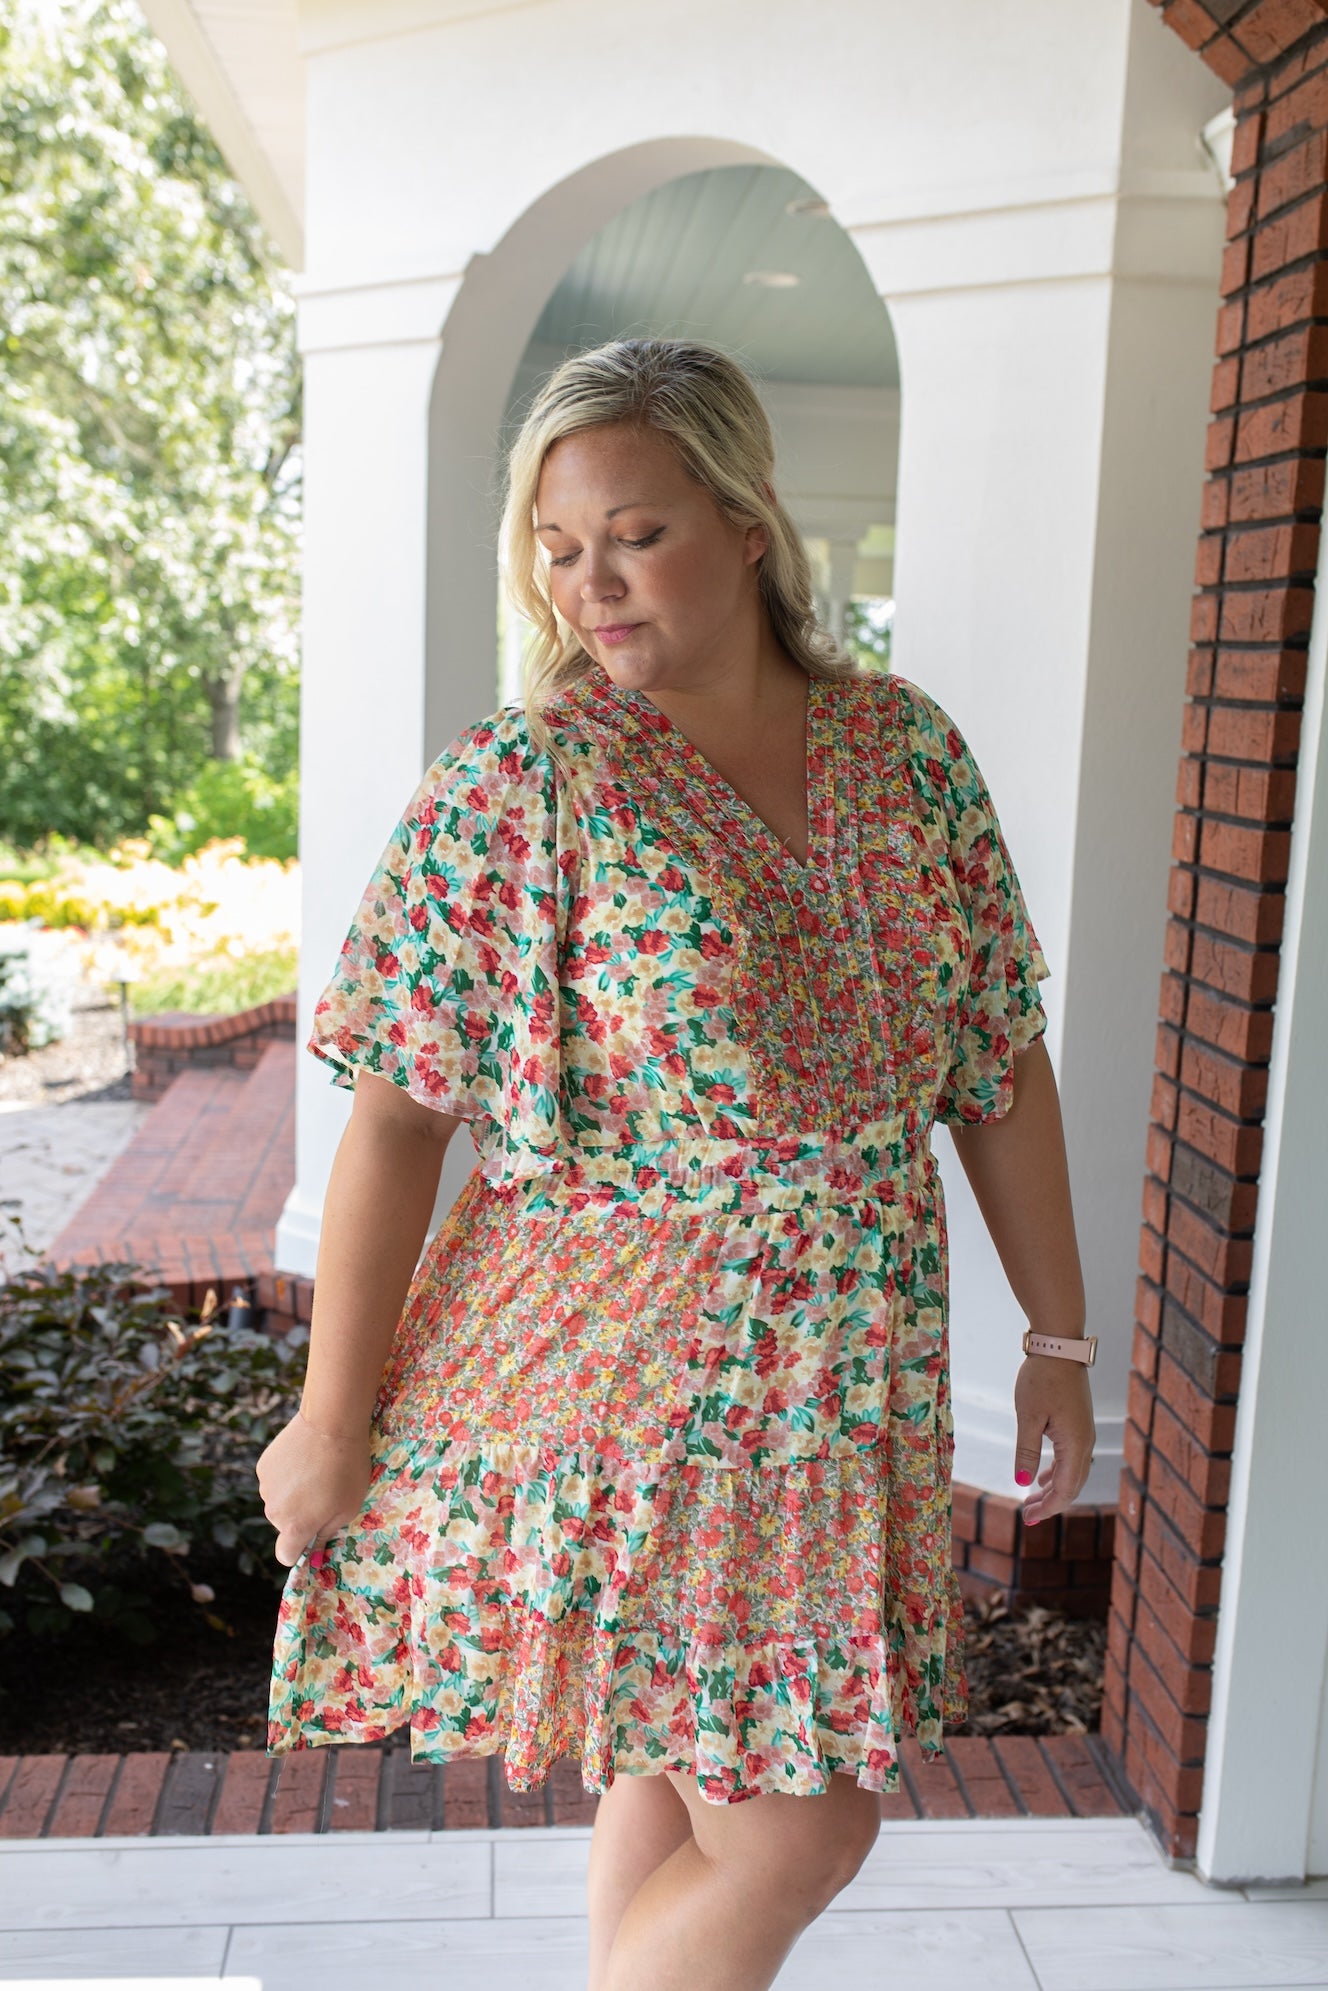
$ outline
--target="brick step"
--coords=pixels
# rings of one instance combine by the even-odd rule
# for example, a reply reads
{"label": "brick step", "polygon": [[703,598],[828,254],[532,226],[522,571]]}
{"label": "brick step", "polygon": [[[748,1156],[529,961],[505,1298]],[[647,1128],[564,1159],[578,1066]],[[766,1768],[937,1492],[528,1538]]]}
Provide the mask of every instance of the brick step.
{"label": "brick step", "polygon": [[[151,1836],[586,1825],[593,1821],[597,1800],[582,1789],[578,1763],[566,1757],[555,1764],[544,1789],[523,1795],[508,1790],[497,1755],[464,1758],[444,1766],[411,1763],[408,1748],[327,1745],[270,1758],[262,1750],[0,1757],[0,1838]],[[896,1797],[881,1797],[882,1818],[896,1820],[1040,1817],[1081,1818],[1125,1815],[1132,1808],[1096,1735],[1065,1734],[1047,1737],[953,1737],[945,1759],[923,1763],[915,1738],[907,1737],[900,1752],[904,1787]]]}
{"label": "brick step", "polygon": [[295,1044],[269,1040],[249,1071],[229,1066],[185,1069],[177,1074],[100,1183],[54,1241],[46,1256],[59,1267],[125,1258],[153,1266],[183,1307],[200,1305],[206,1288],[238,1283],[248,1284],[272,1273],[274,1229],[294,1179]]}

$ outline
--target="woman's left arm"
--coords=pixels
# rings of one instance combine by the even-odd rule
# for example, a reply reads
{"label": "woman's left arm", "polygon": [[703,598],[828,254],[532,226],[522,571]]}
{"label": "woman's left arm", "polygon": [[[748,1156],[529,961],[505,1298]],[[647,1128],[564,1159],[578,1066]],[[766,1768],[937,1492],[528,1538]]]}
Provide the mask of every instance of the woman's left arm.
{"label": "woman's left arm", "polygon": [[[1004,1116],[981,1124],[949,1124],[955,1147],[1015,1298],[1035,1331],[1067,1338],[1084,1335],[1086,1304],[1072,1209],[1068,1165],[1055,1075],[1044,1041],[1039,1038],[1014,1055],[1014,1099]],[[1034,1524],[1064,1510],[1075,1501],[1086,1480],[1096,1437],[1087,1366],[1055,1355],[1026,1355],[1016,1377],[1016,1478],[1026,1485],[1037,1471],[1038,1486],[1023,1503],[1024,1521]],[[1052,1461],[1038,1472],[1044,1435],[1052,1445]]]}

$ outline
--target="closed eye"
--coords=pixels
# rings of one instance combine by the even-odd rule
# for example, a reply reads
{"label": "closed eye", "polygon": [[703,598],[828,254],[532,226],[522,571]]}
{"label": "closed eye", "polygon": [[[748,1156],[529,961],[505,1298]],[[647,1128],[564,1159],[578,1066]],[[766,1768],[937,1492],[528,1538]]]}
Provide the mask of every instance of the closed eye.
{"label": "closed eye", "polygon": [[[652,544],[661,537],[665,529],[661,527],[645,537],[637,540],[620,540],[619,544],[634,550],[639,550]],[[550,559],[550,566],[559,566],[569,564],[579,556],[574,553]]]}

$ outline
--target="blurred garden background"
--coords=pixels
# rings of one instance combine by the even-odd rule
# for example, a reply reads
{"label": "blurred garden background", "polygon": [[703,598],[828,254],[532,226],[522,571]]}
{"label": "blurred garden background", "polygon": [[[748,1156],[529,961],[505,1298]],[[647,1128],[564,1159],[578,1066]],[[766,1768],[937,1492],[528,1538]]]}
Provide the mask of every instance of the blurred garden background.
{"label": "blurred garden background", "polygon": [[114,997],[124,981],[130,1011],[228,1012],[294,988],[297,944],[298,656],[301,386],[288,273],[136,8],[119,0],[18,3],[0,12],[0,325],[0,735],[0,1048],[9,1060],[68,1032],[80,982]]}

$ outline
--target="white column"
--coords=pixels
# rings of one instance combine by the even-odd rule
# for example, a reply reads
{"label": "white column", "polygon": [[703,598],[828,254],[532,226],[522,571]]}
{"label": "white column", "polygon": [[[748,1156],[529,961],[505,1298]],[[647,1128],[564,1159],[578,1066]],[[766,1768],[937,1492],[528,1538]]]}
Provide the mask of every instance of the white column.
{"label": "white column", "polygon": [[1234,1445],[1206,1763],[1196,1854],[1199,1871],[1213,1881],[1297,1880],[1328,1873],[1328,1730],[1323,1723],[1328,1650],[1328,1453],[1323,1437],[1323,1408],[1328,1399],[1328,1305],[1324,1297],[1323,1248],[1328,1110],[1323,1034],[1328,967],[1328,740],[1325,723],[1328,640],[1328,540],[1321,538],[1304,710],[1246,1331]]}
{"label": "white column", "polygon": [[[441,281],[321,292],[304,284],[299,334],[305,363],[305,530],[302,649],[300,846],[303,920],[297,1025],[296,1180],[275,1233],[277,1268],[304,1276],[313,1275],[324,1191],[353,1095],[331,1083],[330,1067],[304,1050],[315,1001],[328,981],[360,894],[430,755],[426,742],[426,579],[428,563],[429,410],[440,344],[438,332],[456,285]],[[476,1156],[463,1130],[449,1151],[439,1206],[448,1201]],[[489,636],[488,675],[493,678],[493,637]]]}
{"label": "white column", "polygon": [[[1094,1393],[1098,1441],[1084,1501],[1114,1501],[1120,1470],[1191,591],[1223,228],[1220,187],[1200,184],[1128,203],[1110,194],[936,221],[853,218],[852,231],[891,312],[900,356],[902,410],[892,668],[931,691],[965,733],[988,779],[1052,974],[1042,988],[1066,1125],[1091,1328],[1100,1338]],[[1014,1385],[1023,1322],[946,1134],[934,1141],[949,1204],[957,1479],[1014,1495]]]}

